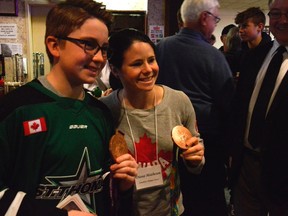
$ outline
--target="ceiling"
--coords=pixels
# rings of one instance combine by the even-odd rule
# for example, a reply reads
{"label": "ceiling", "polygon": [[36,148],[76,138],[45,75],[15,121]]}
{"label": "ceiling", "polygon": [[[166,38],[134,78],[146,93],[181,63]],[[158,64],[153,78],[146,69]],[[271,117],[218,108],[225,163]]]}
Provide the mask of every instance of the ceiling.
{"label": "ceiling", "polygon": [[219,0],[221,10],[222,9],[240,10],[244,10],[250,7],[259,7],[263,10],[268,10],[268,0]]}

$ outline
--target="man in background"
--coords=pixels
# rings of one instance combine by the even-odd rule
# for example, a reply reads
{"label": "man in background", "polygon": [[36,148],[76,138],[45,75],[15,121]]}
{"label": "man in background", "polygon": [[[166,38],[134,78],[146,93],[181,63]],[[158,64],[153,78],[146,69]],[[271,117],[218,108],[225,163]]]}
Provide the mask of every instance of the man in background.
{"label": "man in background", "polygon": [[181,6],[181,12],[183,23],[183,27],[178,34],[165,38],[157,44],[157,59],[160,69],[158,82],[182,91],[186,93],[192,102],[196,112],[197,120],[199,131],[204,140],[206,163],[200,175],[196,176],[185,171],[183,164],[178,165],[180,169],[181,187],[185,210],[184,215],[205,216],[217,215],[218,216],[227,216],[224,189],[226,177],[224,162],[225,156],[222,138],[225,130],[225,120],[227,117],[234,88],[234,85],[231,72],[223,54],[208,42],[217,24],[220,20],[219,15],[219,2],[216,0],[185,0]]}
{"label": "man in background", "polygon": [[239,34],[242,41],[242,50],[248,50],[264,44],[271,41],[271,37],[265,32],[263,32],[263,30],[265,26],[266,19],[265,15],[262,10],[258,7],[251,7],[239,13],[238,13],[235,18],[235,23],[238,25],[239,29]]}
{"label": "man in background", "polygon": [[[234,203],[235,216],[268,216],[284,216],[288,215],[288,186],[287,182],[288,176],[288,138],[287,134],[288,130],[288,117],[287,113],[288,107],[287,99],[288,91],[287,87],[288,83],[288,55],[287,51],[288,45],[288,0],[269,0],[269,24],[271,32],[275,38],[274,42],[269,42],[251,50],[244,59],[242,66],[236,92],[233,123],[233,129],[232,138],[230,142],[234,143],[233,147],[232,168],[233,172],[232,179],[232,199]],[[260,32],[262,28],[252,25],[251,28],[256,28]]]}
{"label": "man in background", "polygon": [[211,45],[214,45],[216,41],[216,38],[214,34],[212,34],[209,41]]}

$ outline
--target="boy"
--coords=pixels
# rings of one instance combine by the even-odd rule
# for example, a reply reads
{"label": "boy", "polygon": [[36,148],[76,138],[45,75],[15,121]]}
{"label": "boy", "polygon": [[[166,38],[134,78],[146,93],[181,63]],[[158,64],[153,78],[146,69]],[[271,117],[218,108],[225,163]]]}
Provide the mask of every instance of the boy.
{"label": "boy", "polygon": [[[85,92],[83,88],[83,83],[93,83],[103,67],[106,60],[108,43],[108,32],[111,21],[111,15],[105,9],[103,5],[92,0],[68,0],[53,7],[47,15],[45,41],[47,53],[52,67],[50,72],[46,75],[30,82],[6,95],[0,103],[0,215],[79,215],[109,215],[110,205],[109,188],[104,184],[109,177],[104,178],[109,171],[110,159],[108,144],[113,131],[109,112],[103,104]],[[137,165],[134,159],[128,153],[117,158],[115,162],[110,168],[113,179],[118,179],[118,186],[121,195],[133,186],[136,174]],[[63,210],[55,207],[65,196],[78,194],[91,213],[86,213],[74,210]],[[120,200],[125,201],[124,197]]]}
{"label": "boy", "polygon": [[259,7],[251,7],[237,14],[235,18],[235,23],[238,25],[239,29],[239,34],[242,41],[242,49],[244,50],[248,50],[252,48],[256,48],[258,45],[262,45],[270,41],[272,41],[271,40],[270,36],[266,34],[263,30],[265,26],[266,19],[265,15],[262,10],[261,11]]}

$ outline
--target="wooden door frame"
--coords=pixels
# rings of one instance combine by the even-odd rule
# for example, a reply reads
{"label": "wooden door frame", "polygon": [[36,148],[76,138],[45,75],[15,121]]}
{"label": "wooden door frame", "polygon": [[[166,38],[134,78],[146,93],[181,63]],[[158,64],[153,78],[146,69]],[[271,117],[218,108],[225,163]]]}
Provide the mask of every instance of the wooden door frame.
{"label": "wooden door frame", "polygon": [[178,31],[177,12],[181,5],[183,1],[184,0],[165,0],[165,21],[165,36],[167,36],[174,35],[177,31],[178,33]]}

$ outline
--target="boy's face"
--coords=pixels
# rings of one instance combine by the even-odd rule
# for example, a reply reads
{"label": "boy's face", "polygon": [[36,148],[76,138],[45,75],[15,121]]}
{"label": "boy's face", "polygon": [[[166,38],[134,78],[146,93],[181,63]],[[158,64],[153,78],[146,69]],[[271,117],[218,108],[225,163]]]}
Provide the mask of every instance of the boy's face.
{"label": "boy's face", "polygon": [[96,78],[100,73],[106,62],[107,58],[103,53],[101,49],[94,55],[95,51],[90,52],[92,48],[96,48],[97,46],[104,47],[108,46],[108,30],[106,25],[101,21],[95,18],[92,18],[85,21],[83,25],[78,29],[74,31],[67,36],[69,38],[82,40],[81,42],[73,41],[67,39],[61,40],[62,45],[59,46],[59,59],[58,64],[63,74],[68,80],[68,81],[74,85],[81,85],[84,83],[94,83]]}
{"label": "boy's face", "polygon": [[239,35],[242,41],[249,42],[254,40],[261,35],[262,30],[260,25],[257,25],[253,23],[251,19],[248,19],[246,22],[239,24]]}

